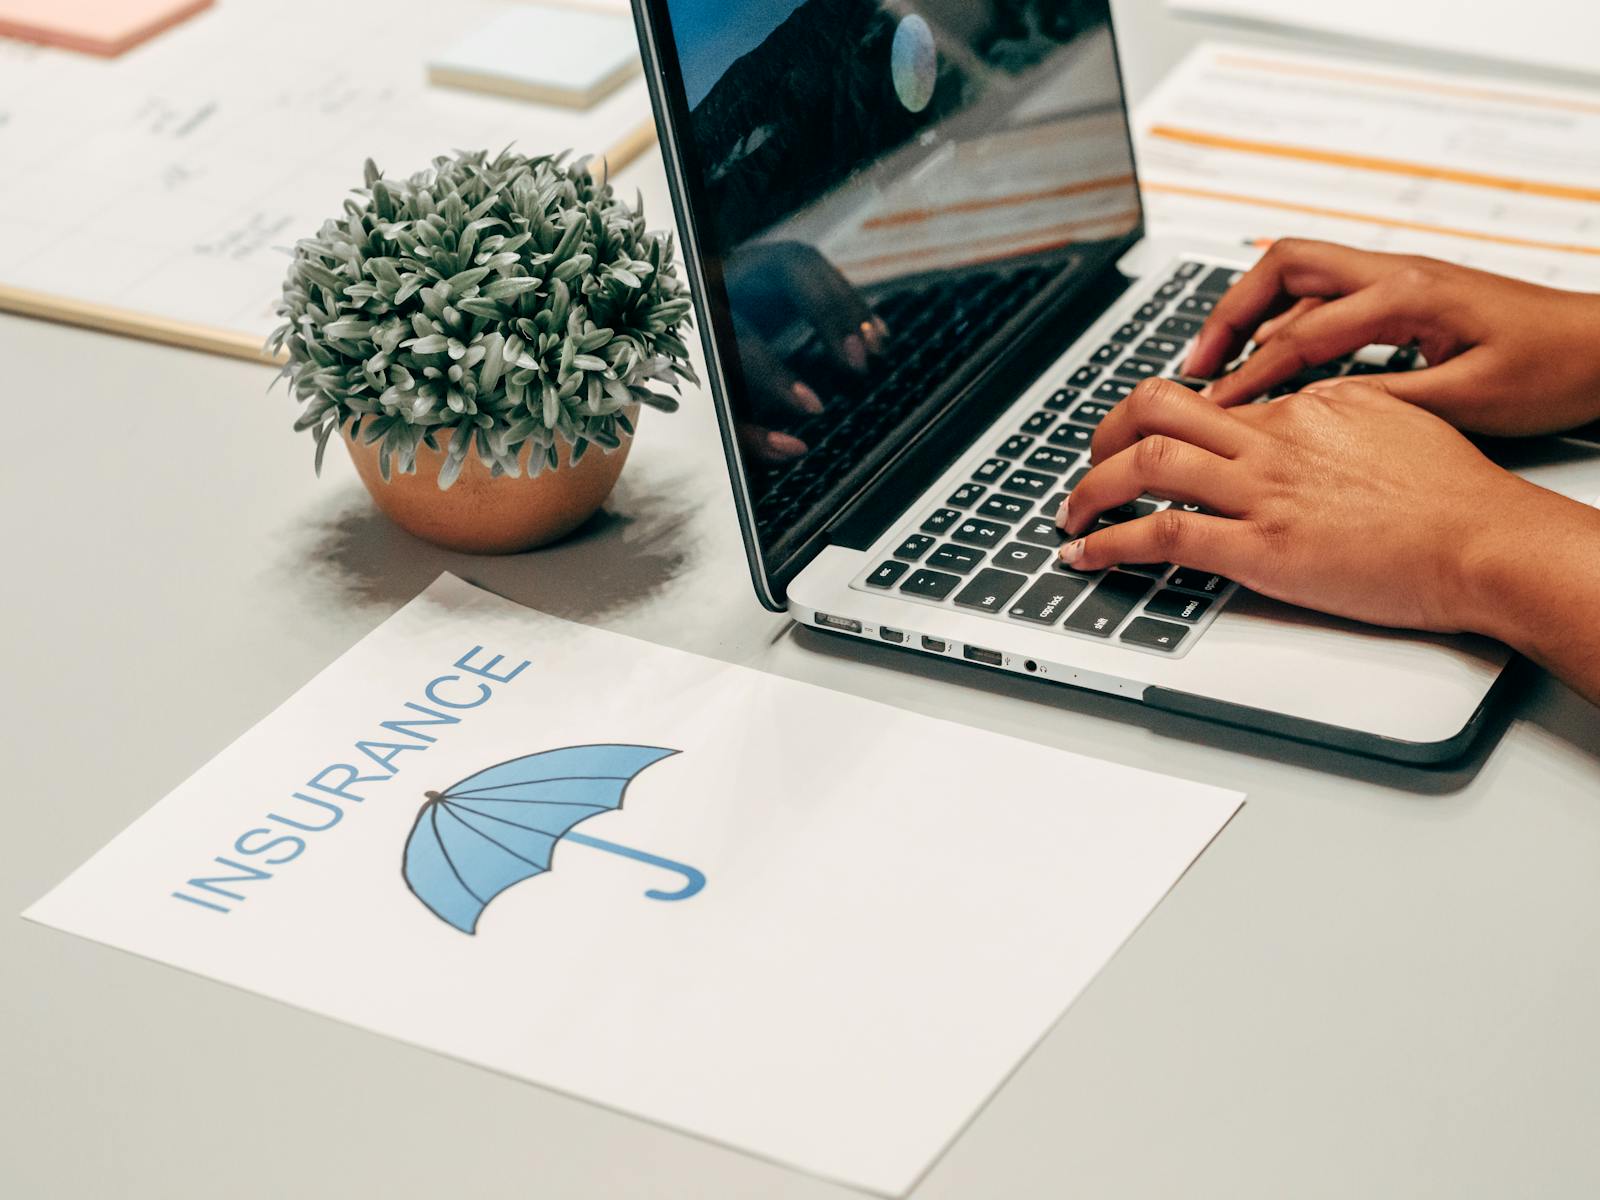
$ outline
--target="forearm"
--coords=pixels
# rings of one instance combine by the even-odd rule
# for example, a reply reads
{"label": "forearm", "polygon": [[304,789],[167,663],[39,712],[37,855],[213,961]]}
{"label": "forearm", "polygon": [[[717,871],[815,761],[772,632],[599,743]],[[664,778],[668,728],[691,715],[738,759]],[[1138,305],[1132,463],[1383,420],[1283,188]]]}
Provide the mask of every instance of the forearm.
{"label": "forearm", "polygon": [[1600,510],[1518,480],[1508,503],[1486,518],[1485,536],[1465,550],[1463,565],[1468,606],[1461,624],[1469,630],[1494,637],[1538,663],[1596,705],[1600,705]]}

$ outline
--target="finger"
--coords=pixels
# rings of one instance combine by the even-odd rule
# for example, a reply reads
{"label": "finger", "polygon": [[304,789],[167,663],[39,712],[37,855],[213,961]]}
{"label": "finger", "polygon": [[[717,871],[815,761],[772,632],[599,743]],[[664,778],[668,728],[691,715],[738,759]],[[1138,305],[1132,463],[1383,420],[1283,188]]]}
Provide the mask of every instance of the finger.
{"label": "finger", "polygon": [[1253,335],[1253,340],[1257,346],[1264,345],[1279,331],[1290,323],[1325,303],[1322,298],[1308,297],[1298,301],[1285,312],[1265,322],[1257,328]]}
{"label": "finger", "polygon": [[1236,457],[1250,435],[1233,417],[1180,384],[1164,379],[1148,379],[1139,383],[1130,395],[1102,420],[1093,437],[1091,455],[1093,462],[1103,462],[1145,437],[1159,434],[1181,440],[1226,458]]}
{"label": "finger", "polygon": [[1128,563],[1171,562],[1236,579],[1249,573],[1251,536],[1245,522],[1168,508],[1147,517],[1113,526],[1067,543],[1058,554],[1063,564],[1077,571],[1090,572]]}
{"label": "finger", "polygon": [[1181,368],[1185,375],[1207,379],[1236,357],[1264,321],[1288,310],[1296,300],[1307,297],[1331,298],[1347,294],[1375,281],[1394,265],[1396,257],[1322,242],[1281,238],[1219,301],[1196,337],[1195,345]]}
{"label": "finger", "polygon": [[740,424],[738,428],[739,441],[746,457],[754,461],[774,465],[789,462],[806,454],[808,450],[807,444],[793,435],[750,424]]}
{"label": "finger", "polygon": [[783,417],[812,416],[822,413],[825,407],[820,397],[813,388],[796,377],[788,367],[774,355],[763,340],[747,327],[741,327],[739,342],[742,368],[751,413],[782,422]]}
{"label": "finger", "polygon": [[1101,512],[1133,501],[1146,493],[1183,503],[1196,504],[1223,514],[1237,514],[1244,509],[1244,480],[1235,462],[1163,434],[1147,437],[1094,467],[1068,496],[1057,519],[1058,526],[1075,536],[1091,525]]}
{"label": "finger", "polygon": [[1410,339],[1413,324],[1405,297],[1395,288],[1381,283],[1324,304],[1279,329],[1272,338],[1249,356],[1236,370],[1211,384],[1205,392],[1212,402],[1223,407],[1244,403],[1307,370],[1376,342],[1402,343]]}
{"label": "finger", "polygon": [[800,310],[815,328],[831,355],[844,366],[859,373],[867,369],[869,351],[881,350],[888,328],[878,323],[862,295],[819,253],[805,246],[786,258],[786,269],[791,289]]}

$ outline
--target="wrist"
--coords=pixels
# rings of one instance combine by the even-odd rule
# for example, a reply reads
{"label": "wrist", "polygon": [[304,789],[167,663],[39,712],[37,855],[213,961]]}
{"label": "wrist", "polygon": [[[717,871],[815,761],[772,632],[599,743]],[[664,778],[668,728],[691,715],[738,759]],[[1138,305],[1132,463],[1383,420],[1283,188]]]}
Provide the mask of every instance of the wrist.
{"label": "wrist", "polygon": [[1544,658],[1542,642],[1554,634],[1549,615],[1552,589],[1560,588],[1562,579],[1589,573],[1600,550],[1600,511],[1508,474],[1506,487],[1493,497],[1485,497],[1484,511],[1494,515],[1475,524],[1472,534],[1463,540],[1457,560],[1456,604],[1452,622],[1462,631],[1490,637],[1536,659]]}

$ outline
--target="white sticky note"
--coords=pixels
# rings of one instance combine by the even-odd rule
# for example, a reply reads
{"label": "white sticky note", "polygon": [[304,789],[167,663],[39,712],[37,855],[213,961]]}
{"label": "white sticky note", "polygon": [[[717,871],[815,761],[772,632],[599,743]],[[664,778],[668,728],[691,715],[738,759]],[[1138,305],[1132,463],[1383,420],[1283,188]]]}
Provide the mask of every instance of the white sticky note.
{"label": "white sticky note", "polygon": [[633,22],[625,16],[554,5],[527,5],[513,8],[461,38],[429,63],[428,74],[431,83],[574,107],[589,107],[641,70]]}
{"label": "white sticky note", "polygon": [[33,920],[877,1193],[905,1193],[1237,811],[1239,794],[1082,757],[549,617],[444,576],[112,841],[26,914]]}

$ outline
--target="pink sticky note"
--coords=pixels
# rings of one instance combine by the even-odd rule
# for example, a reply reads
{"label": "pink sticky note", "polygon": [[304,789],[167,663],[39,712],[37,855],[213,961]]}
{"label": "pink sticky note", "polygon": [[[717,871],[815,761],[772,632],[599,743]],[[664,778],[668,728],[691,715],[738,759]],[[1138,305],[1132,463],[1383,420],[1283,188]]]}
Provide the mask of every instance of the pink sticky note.
{"label": "pink sticky note", "polygon": [[0,0],[0,35],[107,57],[117,55],[210,6],[213,0]]}

